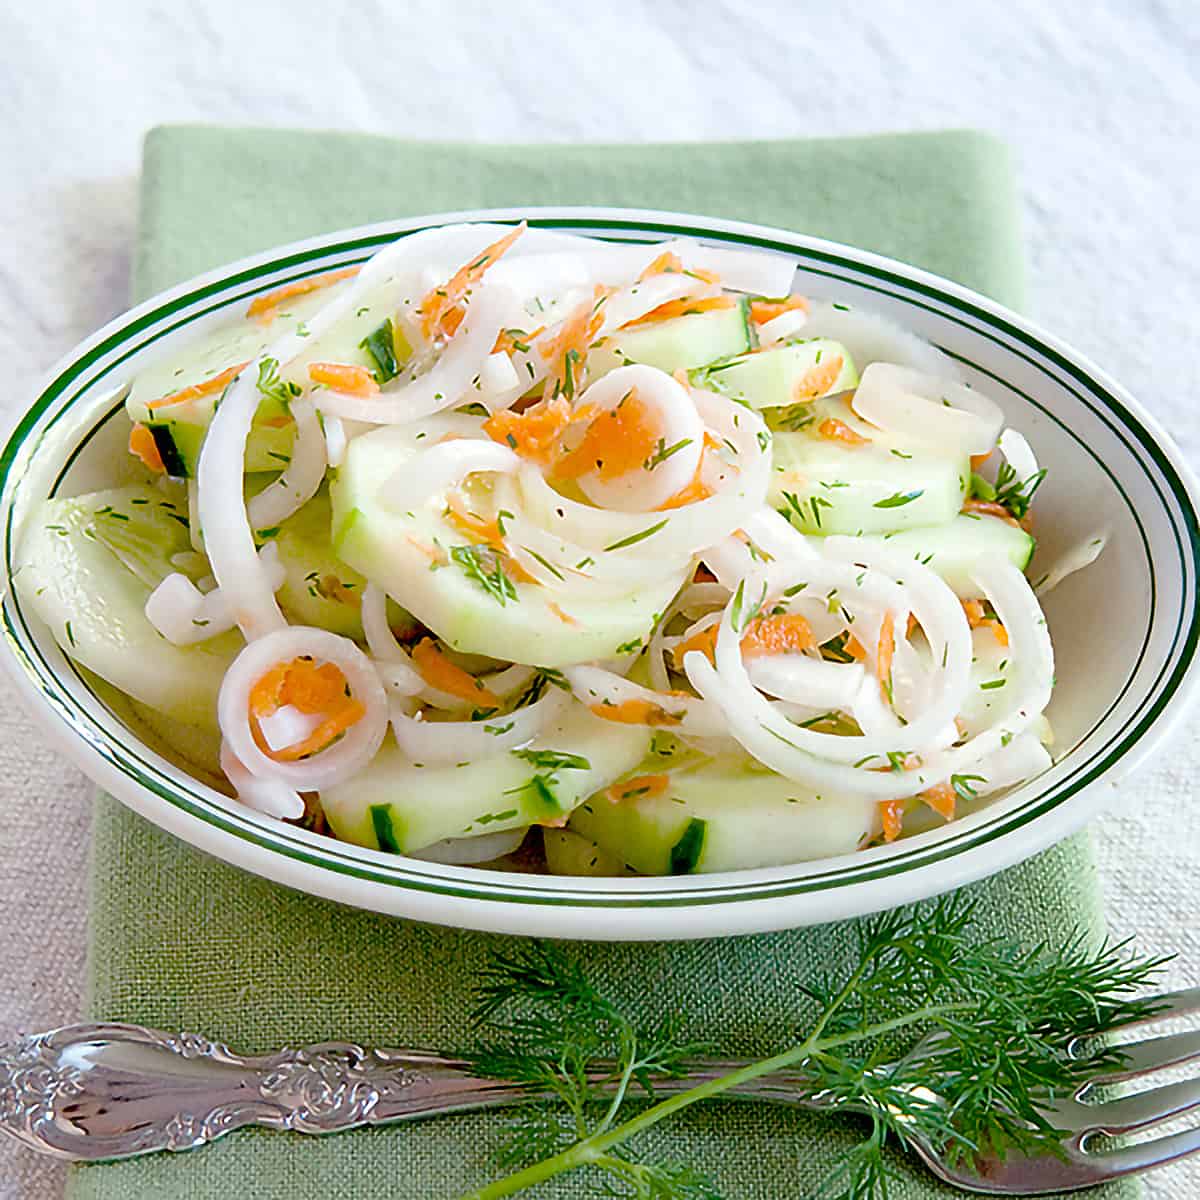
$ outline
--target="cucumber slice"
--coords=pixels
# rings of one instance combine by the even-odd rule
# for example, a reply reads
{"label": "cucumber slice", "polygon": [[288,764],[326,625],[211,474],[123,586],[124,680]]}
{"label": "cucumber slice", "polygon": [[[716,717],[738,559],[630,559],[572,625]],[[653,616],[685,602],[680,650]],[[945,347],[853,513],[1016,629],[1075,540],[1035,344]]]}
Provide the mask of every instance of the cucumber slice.
{"label": "cucumber slice", "polygon": [[1034,551],[1035,539],[1023,530],[994,515],[957,514],[947,523],[927,528],[915,529],[868,538],[891,549],[908,554],[937,572],[961,598],[973,598],[980,596],[980,589],[970,581],[972,572],[979,563],[1006,559],[1022,570],[1026,569]]}
{"label": "cucumber slice", "polygon": [[934,453],[926,446],[912,445],[911,449],[900,451],[897,442],[876,430],[869,445],[852,446],[805,431],[774,433],[774,466],[768,500],[804,533],[817,535],[882,533],[910,527],[943,525],[956,519],[965,498],[970,466],[967,457]]}
{"label": "cucumber slice", "polygon": [[[562,603],[575,623],[567,622],[552,608],[561,594],[534,584],[514,581],[504,601],[482,586],[451,553],[470,540],[446,520],[436,502],[403,514],[384,507],[377,498],[381,485],[425,444],[435,443],[445,426],[425,423],[421,432],[396,426],[361,435],[352,442],[331,490],[335,553],[458,651],[495,657],[498,647],[511,662],[556,667],[620,656],[617,648],[646,640],[656,620],[683,582],[686,571],[645,583],[627,596],[592,597],[583,593]],[[478,419],[458,416],[459,423],[476,423]]]}
{"label": "cucumber slice", "polygon": [[588,767],[543,769],[510,752],[454,767],[422,767],[408,761],[390,739],[372,762],[353,779],[321,793],[321,802],[332,830],[340,839],[364,846],[404,853],[418,850],[440,840],[508,830],[533,823],[558,821],[586,798],[626,773],[644,756],[650,739],[648,730],[599,720],[580,705],[572,705],[567,714],[530,747],[581,756]]}
{"label": "cucumber slice", "polygon": [[174,570],[171,555],[190,551],[184,502],[171,500],[154,488],[134,486],[44,502],[28,517],[20,543],[14,581],[20,600],[45,623],[64,652],[139,702],[175,720],[205,728],[216,728],[216,695],[225,672],[244,642],[237,630],[188,647],[176,647],[161,636],[144,617],[144,605],[152,589]]}
{"label": "cucumber slice", "polygon": [[567,828],[547,828],[542,830],[547,868],[553,874],[572,876],[595,877],[627,876],[633,873],[621,859],[605,850],[596,843]]}
{"label": "cucumber slice", "polygon": [[877,815],[875,803],[859,798],[816,795],[798,784],[750,764],[746,759],[727,757],[670,772],[667,792],[612,802],[602,796],[591,798],[572,814],[568,827],[640,872],[655,875],[718,872],[792,863],[851,853],[874,831]]}
{"label": "cucumber slice", "polygon": [[[200,453],[213,414],[210,409],[201,419],[152,420],[144,422],[152,435],[167,474],[174,478],[196,478]],[[291,423],[279,427],[257,424],[253,426],[247,440],[245,462],[247,472],[279,472],[290,462],[295,436],[295,428]],[[188,416],[199,416],[198,410]]]}
{"label": "cucumber slice", "polygon": [[[781,408],[850,390],[858,385],[858,374],[849,352],[838,342],[818,338],[788,343],[778,348],[749,353],[695,372],[693,378],[697,385],[714,390],[757,409]],[[822,374],[836,358],[841,360],[840,370],[830,379]]]}
{"label": "cucumber slice", "polygon": [[656,367],[669,373],[679,369],[692,369],[749,351],[753,344],[747,299],[742,298],[734,307],[683,316],[645,326],[639,326],[613,334],[588,354],[588,377],[592,381],[617,367],[634,362]]}

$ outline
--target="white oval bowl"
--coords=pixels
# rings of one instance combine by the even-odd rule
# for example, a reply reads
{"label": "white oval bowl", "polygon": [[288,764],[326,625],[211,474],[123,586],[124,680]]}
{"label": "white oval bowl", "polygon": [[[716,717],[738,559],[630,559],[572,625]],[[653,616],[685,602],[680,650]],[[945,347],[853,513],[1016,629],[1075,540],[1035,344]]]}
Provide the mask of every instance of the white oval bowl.
{"label": "white oval bowl", "polygon": [[[1025,319],[976,293],[921,270],[860,250],[777,229],[689,215],[626,209],[544,208],[443,214],[357,228],[271,250],[190,280],[117,318],[57,363],[13,429],[0,456],[0,566],[7,669],[49,739],[103,788],[166,831],[233,864],[314,895],[413,919],[481,930],[582,939],[671,939],[738,934],[806,925],[872,912],[942,893],[1021,861],[1079,828],[1168,734],[1196,689],[1198,549],[1197,487],[1176,446],[1142,407],[1096,367]],[[460,220],[513,221],[523,217],[533,226],[623,240],[659,240],[679,236],[789,257],[798,267],[795,289],[888,315],[951,353],[968,381],[995,397],[1050,471],[1037,499],[1037,528],[1041,561],[1102,526],[1112,540],[1097,563],[1063,583],[1045,601],[1057,659],[1057,683],[1049,714],[1057,736],[1053,769],[981,809],[942,828],[848,856],[776,868],[673,878],[579,879],[443,866],[345,844],[257,815],[171,764],[128,728],[112,696],[101,697],[61,652],[47,630],[22,608],[7,580],[22,512],[42,498],[108,485],[123,472],[133,475],[116,388],[152,359],[167,355],[262,292],[315,272],[360,262],[395,237]]]}

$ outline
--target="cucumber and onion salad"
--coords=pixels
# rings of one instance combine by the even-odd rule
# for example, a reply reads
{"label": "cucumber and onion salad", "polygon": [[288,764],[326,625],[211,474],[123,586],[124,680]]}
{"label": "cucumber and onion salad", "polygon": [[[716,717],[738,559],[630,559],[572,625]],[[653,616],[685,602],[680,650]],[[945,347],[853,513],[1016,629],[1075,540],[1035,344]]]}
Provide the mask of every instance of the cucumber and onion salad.
{"label": "cucumber and onion salad", "polygon": [[[263,294],[227,326],[133,380],[127,394],[131,449],[148,468],[145,484],[44,502],[24,526],[15,586],[70,656],[162,719],[208,731],[220,751],[196,766],[222,773],[241,803],[367,847],[455,864],[501,861],[541,825],[547,869],[578,875],[736,870],[844,854],[929,824],[1049,766],[1047,708],[1055,669],[1045,618],[1024,573],[1034,549],[1028,509],[1043,474],[1027,442],[937,348],[879,316],[790,294],[794,265],[785,258],[694,244],[607,243],[526,226],[450,225],[399,239],[358,268],[327,272]],[[1100,551],[1099,540],[1045,575],[1054,582]]]}

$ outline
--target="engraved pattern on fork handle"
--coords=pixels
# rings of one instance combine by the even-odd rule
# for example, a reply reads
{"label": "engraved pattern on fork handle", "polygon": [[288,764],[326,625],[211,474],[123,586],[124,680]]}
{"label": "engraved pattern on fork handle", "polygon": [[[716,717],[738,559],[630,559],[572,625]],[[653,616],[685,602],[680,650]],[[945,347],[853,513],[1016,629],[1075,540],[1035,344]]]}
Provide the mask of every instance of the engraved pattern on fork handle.
{"label": "engraved pattern on fork handle", "polygon": [[538,1097],[521,1086],[472,1076],[466,1063],[418,1052],[369,1049],[351,1043],[329,1042],[253,1056],[235,1054],[225,1045],[191,1034],[168,1034],[132,1024],[76,1024],[0,1046],[0,1128],[38,1151],[73,1160],[98,1161],[158,1151],[191,1149],[250,1124],[316,1134],[442,1112],[509,1104]]}

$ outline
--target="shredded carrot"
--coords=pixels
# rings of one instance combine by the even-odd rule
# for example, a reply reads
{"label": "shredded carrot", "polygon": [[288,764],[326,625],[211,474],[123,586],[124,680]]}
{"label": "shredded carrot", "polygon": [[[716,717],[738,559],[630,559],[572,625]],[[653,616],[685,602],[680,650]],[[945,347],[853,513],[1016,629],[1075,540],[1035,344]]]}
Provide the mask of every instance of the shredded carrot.
{"label": "shredded carrot", "polygon": [[918,798],[947,821],[954,819],[956,807],[956,795],[951,785],[947,782],[942,782],[920,793]]}
{"label": "shredded carrot", "polygon": [[609,704],[599,703],[590,706],[590,711],[595,715],[604,719],[618,723],[654,726],[669,726],[678,725],[682,719],[682,714],[669,712],[663,707],[645,699],[637,698],[626,700],[619,704]]}
{"label": "shredded carrot", "polygon": [[574,617],[567,613],[555,602],[548,602],[547,606],[552,613],[563,623],[571,626],[579,626],[580,622]]}
{"label": "shredded carrot", "polygon": [[752,301],[750,305],[750,314],[752,321],[756,324],[763,324],[787,312],[799,310],[807,313],[809,309],[809,302],[805,297],[798,295],[793,295],[781,301],[760,300]]}
{"label": "shredded carrot", "polygon": [[544,400],[519,413],[508,410],[499,410],[484,422],[482,428],[493,441],[510,446],[521,457],[542,465],[548,464],[554,456],[561,436],[571,421],[570,405],[565,398],[560,396]]}
{"label": "shredded carrot", "polygon": [[677,670],[682,667],[684,656],[691,651],[698,651],[702,653],[711,661],[715,661],[715,646],[719,628],[719,621],[692,634],[674,646],[672,650],[672,657]]}
{"label": "shredded carrot", "polygon": [[165,467],[153,435],[148,427],[140,423],[134,425],[131,429],[128,446],[130,452],[141,460],[146,467],[156,473],[165,473]]}
{"label": "shredded carrot", "polygon": [[963,513],[972,513],[980,515],[988,515],[996,517],[1015,527],[1022,527],[1020,522],[1002,505],[994,501],[987,501],[976,498],[972,498],[965,501],[962,509]]}
{"label": "shredded carrot", "polygon": [[638,282],[642,282],[654,276],[667,273],[682,273],[684,268],[679,256],[667,250],[654,259],[643,271],[638,278]]}
{"label": "shredded carrot", "polygon": [[498,261],[526,230],[526,222],[522,221],[511,232],[485,248],[482,252],[460,268],[443,284],[430,290],[422,299],[417,309],[422,333],[427,339],[439,332],[451,335],[463,318],[461,303],[470,289],[481,281],[488,269]]}
{"label": "shredded carrot", "polygon": [[670,777],[664,774],[638,776],[612,786],[608,788],[606,794],[611,803],[616,803],[633,798],[651,797],[663,794],[669,789]]}
{"label": "shredded carrot", "polygon": [[594,471],[602,481],[617,478],[641,467],[654,453],[658,431],[648,408],[640,399],[635,390],[631,390],[616,407],[606,410],[590,422],[579,445],[559,459],[554,469],[555,477],[566,480],[575,479]]}
{"label": "shredded carrot", "polygon": [[859,434],[844,422],[836,418],[827,418],[817,427],[817,432],[823,437],[830,440],[837,441],[852,447],[857,447],[869,444],[871,440]]}
{"label": "shredded carrot", "polygon": [[621,329],[633,329],[640,325],[652,325],[659,321],[669,321],[677,317],[692,317],[697,313],[716,312],[724,308],[733,308],[738,302],[731,296],[705,296],[699,299],[690,299],[686,296],[678,300],[670,300],[622,325]]}
{"label": "shredded carrot", "polygon": [[758,618],[750,623],[740,643],[743,656],[750,658],[802,651],[817,645],[809,622],[799,614],[786,613],[780,615]]}
{"label": "shredded carrot", "polygon": [[447,508],[446,519],[462,532],[472,539],[475,544],[486,544],[494,550],[501,553],[505,552],[506,548],[497,518],[486,519],[468,510],[460,494],[452,492],[447,495]]}
{"label": "shredded carrot", "polygon": [[909,613],[907,621],[905,638],[910,638],[918,625],[918,622],[914,614]]}
{"label": "shredded carrot", "polygon": [[544,326],[540,326],[530,331],[515,329],[502,329],[498,335],[493,347],[493,353],[503,352],[511,354],[518,349],[518,343],[526,347],[540,334],[544,331]]}
{"label": "shredded carrot", "polygon": [[973,471],[978,470],[991,456],[991,450],[989,452],[970,456],[970,464]]}
{"label": "shredded carrot", "polygon": [[882,696],[886,702],[891,703],[892,697],[892,669],[895,647],[895,619],[893,613],[887,612],[881,624],[877,650],[876,670]]}
{"label": "shredded carrot", "polygon": [[561,392],[573,395],[578,388],[582,361],[603,323],[603,304],[610,290],[597,284],[590,302],[584,301],[561,324],[557,333],[540,348],[541,356],[548,361],[549,369],[543,393],[544,398],[550,398]]}
{"label": "shredded carrot", "polygon": [[878,808],[882,824],[883,835],[887,843],[893,842],[902,834],[905,811],[905,800],[892,800],[879,803]]}
{"label": "shredded carrot", "polygon": [[842,371],[844,361],[840,355],[832,355],[825,362],[811,367],[800,379],[793,390],[793,401],[800,403],[812,401],[828,393],[836,383]]}
{"label": "shredded carrot", "polygon": [[361,397],[373,396],[379,392],[379,386],[369,371],[364,367],[359,365],[329,362],[313,362],[308,365],[308,373],[310,380],[339,392]]}
{"label": "shredded carrot", "polygon": [[997,618],[988,616],[982,602],[976,599],[969,599],[962,602],[963,608],[971,628],[987,628],[991,630],[997,641],[1001,646],[1006,647],[1010,644],[1009,636],[1006,628]]}
{"label": "shredded carrot", "polygon": [[661,504],[657,506],[657,511],[665,511],[685,506],[708,498],[713,495],[713,489],[704,482],[702,475],[704,461],[703,456],[691,481]]}
{"label": "shredded carrot", "polygon": [[847,633],[846,639],[844,645],[845,652],[858,661],[864,661],[866,658],[866,651],[861,642],[851,633]]}
{"label": "shredded carrot", "polygon": [[290,283],[256,298],[249,306],[245,316],[257,319],[264,324],[269,322],[276,314],[276,310],[287,301],[333,285],[357,274],[360,268],[355,266],[326,273]]}
{"label": "shredded carrot", "polygon": [[206,380],[149,402],[146,407],[151,410],[200,398],[222,390],[249,364],[249,360],[230,367]]}
{"label": "shredded carrot", "polygon": [[485,707],[498,707],[499,698],[477,679],[448,659],[431,638],[424,638],[413,647],[411,655],[414,666],[424,681],[435,689]]}
{"label": "shredded carrot", "polygon": [[[272,666],[253,686],[249,695],[251,729],[257,743],[263,751],[278,761],[293,761],[322,750],[363,717],[366,708],[350,695],[346,679],[342,671],[333,663],[317,664],[312,658],[299,657]],[[327,714],[324,720],[302,741],[274,751],[267,746],[259,725],[260,721],[288,705],[307,715]]]}
{"label": "shredded carrot", "polygon": [[429,544],[410,534],[405,538],[417,551],[430,560],[430,562],[439,566],[447,565],[448,557],[445,551]]}

